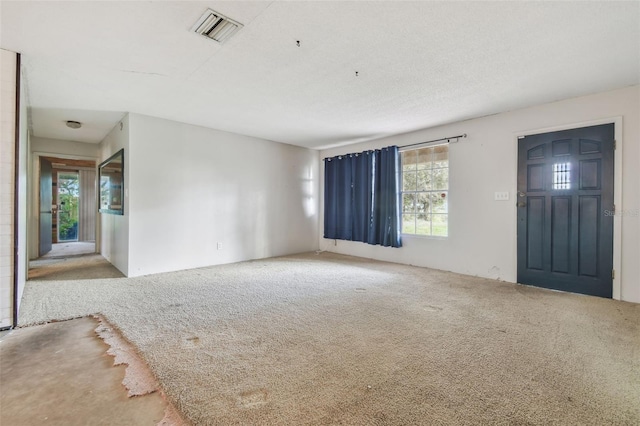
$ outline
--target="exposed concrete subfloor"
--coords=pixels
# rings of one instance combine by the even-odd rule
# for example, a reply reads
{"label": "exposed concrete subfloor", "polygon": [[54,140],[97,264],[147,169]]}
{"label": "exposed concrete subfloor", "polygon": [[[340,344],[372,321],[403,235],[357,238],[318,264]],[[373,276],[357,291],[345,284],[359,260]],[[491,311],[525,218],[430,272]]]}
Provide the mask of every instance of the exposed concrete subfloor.
{"label": "exposed concrete subfloor", "polygon": [[107,354],[108,346],[96,334],[97,321],[91,318],[83,318],[18,329],[0,336],[0,425],[26,426],[43,424],[54,425],[157,425],[163,418],[167,404],[158,392],[130,398],[122,383],[125,373],[125,365],[114,366],[114,358]]}

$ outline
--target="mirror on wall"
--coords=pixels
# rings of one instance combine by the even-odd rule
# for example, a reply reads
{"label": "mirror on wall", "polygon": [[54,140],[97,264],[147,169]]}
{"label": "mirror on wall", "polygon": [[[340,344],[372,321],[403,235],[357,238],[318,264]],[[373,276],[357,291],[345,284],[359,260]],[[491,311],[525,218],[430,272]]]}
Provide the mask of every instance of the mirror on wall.
{"label": "mirror on wall", "polygon": [[99,212],[104,213],[122,215],[124,214],[124,149],[122,149],[99,165]]}

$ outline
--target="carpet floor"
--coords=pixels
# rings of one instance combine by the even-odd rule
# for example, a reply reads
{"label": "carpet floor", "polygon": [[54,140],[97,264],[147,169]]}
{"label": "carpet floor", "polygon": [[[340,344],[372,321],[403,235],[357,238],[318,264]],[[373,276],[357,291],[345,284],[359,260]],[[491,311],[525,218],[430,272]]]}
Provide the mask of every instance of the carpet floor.
{"label": "carpet floor", "polygon": [[125,276],[103,257],[99,254],[85,254],[55,258],[47,258],[43,257],[29,262],[29,269],[28,274],[29,280],[48,281],[81,279],[118,278]]}
{"label": "carpet floor", "polygon": [[195,425],[419,425],[524,424],[637,425],[640,421],[640,305],[516,285],[446,272],[325,253],[318,255],[313,253],[141,277],[54,281],[28,281],[19,318],[22,326],[101,313],[140,351],[173,403]]}

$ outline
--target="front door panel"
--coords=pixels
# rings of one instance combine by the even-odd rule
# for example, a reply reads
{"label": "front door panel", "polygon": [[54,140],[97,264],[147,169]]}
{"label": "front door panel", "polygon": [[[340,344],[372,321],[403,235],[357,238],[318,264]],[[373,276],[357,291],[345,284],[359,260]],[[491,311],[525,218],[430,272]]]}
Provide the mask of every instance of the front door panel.
{"label": "front door panel", "polygon": [[518,159],[518,282],[542,287],[612,298],[613,238],[614,124],[608,124],[528,136],[519,140]]}
{"label": "front door panel", "polygon": [[52,247],[52,219],[53,215],[52,206],[53,199],[52,192],[52,163],[43,158],[40,158],[40,176],[39,205],[39,256],[42,256],[51,251]]}

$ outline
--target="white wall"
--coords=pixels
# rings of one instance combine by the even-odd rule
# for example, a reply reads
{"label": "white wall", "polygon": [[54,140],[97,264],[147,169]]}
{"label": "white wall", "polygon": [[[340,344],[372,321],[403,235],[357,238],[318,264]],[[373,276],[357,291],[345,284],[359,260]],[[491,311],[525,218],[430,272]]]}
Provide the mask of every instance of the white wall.
{"label": "white wall", "polygon": [[171,271],[314,250],[318,247],[317,227],[318,171],[319,157],[317,151],[136,114],[130,114],[130,150],[124,154],[129,158],[130,221],[129,226],[129,276]]}
{"label": "white wall", "polygon": [[[640,171],[640,91],[638,86],[562,101],[386,138],[367,143],[321,151],[321,158],[391,145],[402,145],[466,133],[469,137],[450,147],[449,237],[445,239],[403,236],[404,247],[396,249],[351,242],[327,240],[322,238],[323,230],[322,205],[320,211],[320,248],[339,253],[440,269],[515,282],[517,277],[516,258],[516,216],[515,197],[517,178],[517,136],[556,127],[578,125],[607,118],[622,117],[622,129],[616,132],[623,138],[618,141],[617,168],[622,167],[621,182],[617,182],[616,192],[622,187],[621,195],[622,203],[616,207],[621,214],[614,219],[622,229],[621,266],[618,297],[624,300],[640,303],[640,249],[639,245]],[[510,191],[510,202],[494,201],[494,191]]]}
{"label": "white wall", "polygon": [[100,146],[96,144],[63,140],[44,138],[32,136],[31,139],[31,151],[35,153],[40,153],[48,155],[57,155],[66,158],[70,156],[74,158],[84,158],[95,159],[99,156],[100,150]]}
{"label": "white wall", "polygon": [[124,215],[117,215],[102,213],[98,213],[100,226],[99,237],[100,253],[125,275],[129,276],[129,231],[131,212],[129,200],[130,176],[130,145],[129,116],[127,115],[112,129],[99,146],[99,163],[107,159],[121,149],[125,150],[124,176],[125,180],[124,187]]}

